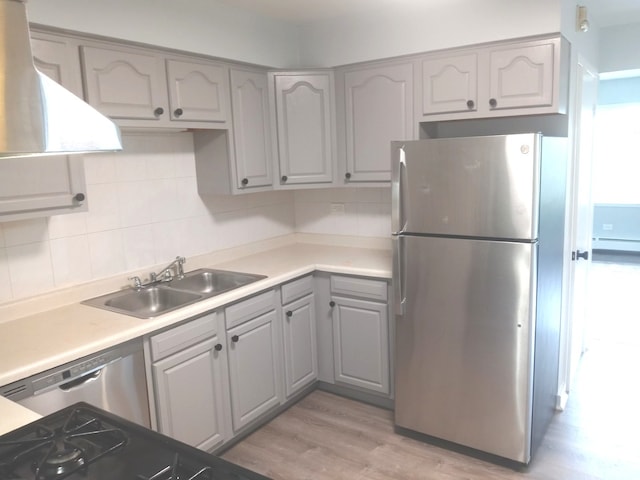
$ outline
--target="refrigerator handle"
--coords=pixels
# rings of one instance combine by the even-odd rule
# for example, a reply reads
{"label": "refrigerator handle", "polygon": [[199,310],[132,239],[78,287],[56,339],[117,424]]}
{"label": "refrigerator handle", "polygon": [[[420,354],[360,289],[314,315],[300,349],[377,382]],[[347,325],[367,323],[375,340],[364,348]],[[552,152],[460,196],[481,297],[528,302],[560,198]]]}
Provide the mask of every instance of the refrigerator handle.
{"label": "refrigerator handle", "polygon": [[402,244],[403,236],[393,235],[392,238],[393,265],[392,266],[392,280],[394,296],[394,307],[396,315],[403,316],[406,299],[404,288],[406,282],[404,280],[405,271],[403,259]]}
{"label": "refrigerator handle", "polygon": [[403,175],[405,175],[406,165],[404,146],[402,146],[397,148],[392,167],[391,195],[392,199],[392,233],[397,234],[401,233],[404,229],[404,212],[402,194]]}

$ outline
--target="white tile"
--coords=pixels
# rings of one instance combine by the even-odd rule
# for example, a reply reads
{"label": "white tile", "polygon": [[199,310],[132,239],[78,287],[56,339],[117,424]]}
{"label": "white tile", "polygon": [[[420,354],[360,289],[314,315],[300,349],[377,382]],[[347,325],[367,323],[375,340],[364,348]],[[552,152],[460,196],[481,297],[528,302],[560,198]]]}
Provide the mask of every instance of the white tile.
{"label": "white tile", "polygon": [[117,184],[118,196],[118,209],[120,217],[120,226],[124,228],[152,223],[152,214],[151,214],[154,183],[151,181],[136,181],[134,182],[124,182]]}
{"label": "white tile", "polygon": [[93,155],[88,155],[84,157],[85,173],[85,177],[87,184],[92,185],[90,184],[112,183],[116,181],[116,160],[123,153],[120,152],[116,153],[104,153]]}
{"label": "white tile", "polygon": [[48,240],[48,231],[46,218],[37,218],[3,223],[4,237],[4,243],[6,247],[22,245],[41,242]]}
{"label": "white tile", "polygon": [[211,245],[215,244],[217,240],[216,236],[218,232],[214,232],[210,217],[205,216],[199,217],[192,217],[180,220],[180,229],[183,233],[180,237],[179,250],[181,255],[186,257],[203,254],[212,251]]}
{"label": "white tile", "polygon": [[92,233],[88,235],[91,264],[92,279],[96,279],[111,276],[125,271],[124,248],[122,236],[122,230],[112,230],[100,232]]}
{"label": "white tile", "polygon": [[184,234],[184,220],[174,220],[165,222],[155,223],[150,226],[152,231],[153,239],[152,249],[157,263],[172,259],[179,255],[183,256],[187,255],[180,250],[181,242],[181,238]]}
{"label": "white tile", "polygon": [[341,235],[357,235],[358,227],[357,204],[351,203],[347,203],[345,206],[345,214],[329,214],[329,220],[331,224],[330,230],[322,233]]}
{"label": "white tile", "polygon": [[54,287],[54,283],[49,242],[30,243],[29,244],[7,247],[6,251],[13,294],[14,298],[22,298],[48,291]]}
{"label": "white tile", "polygon": [[391,205],[391,187],[389,186],[390,187],[381,188],[381,203],[387,204]]}
{"label": "white tile", "polygon": [[211,213],[217,214],[218,213],[239,211],[247,209],[248,200],[246,195],[208,195],[201,197],[207,210]]}
{"label": "white tile", "polygon": [[124,250],[125,266],[127,270],[139,269],[147,266],[151,266],[157,263],[155,255],[153,229],[151,225],[139,226],[122,229],[122,234]]}
{"label": "white tile", "polygon": [[197,192],[197,181],[195,177],[183,177],[175,179],[176,191],[176,201],[178,206],[178,214],[180,218],[208,215],[208,211],[204,202]]}
{"label": "white tile", "polygon": [[252,242],[253,232],[251,229],[251,225],[246,212],[236,211],[234,212],[227,212],[214,215],[213,233],[216,243],[217,249],[223,249]]}
{"label": "white tile", "polygon": [[0,223],[0,248],[3,248],[5,245],[4,234],[3,229],[3,225],[4,224]]}
{"label": "white tile", "polygon": [[143,135],[123,135],[123,142],[124,149],[115,159],[115,163],[116,177],[118,181],[128,181],[143,180],[147,178],[147,160],[148,156],[145,152],[150,141]]}
{"label": "white tile", "polygon": [[178,134],[173,144],[173,154],[175,159],[176,177],[195,177],[196,175],[195,159],[193,141],[193,134],[189,132]]}
{"label": "white tile", "polygon": [[88,212],[79,212],[70,214],[50,216],[48,220],[48,227],[49,239],[54,239],[80,235],[87,234],[87,222]]}
{"label": "white tile", "polygon": [[296,231],[304,233],[316,233],[320,234],[327,233],[332,233],[333,228],[333,224],[328,213],[329,209],[329,204],[325,203],[295,203],[295,219]]}
{"label": "white tile", "polygon": [[6,250],[4,248],[0,248],[0,303],[12,300],[13,296],[9,267],[6,254]]}
{"label": "white tile", "polygon": [[89,185],[88,190],[89,209],[86,220],[88,233],[101,231],[112,230],[120,227],[120,216],[118,196],[118,183],[111,184]]}
{"label": "white tile", "polygon": [[183,218],[182,212],[182,206],[178,203],[177,184],[175,179],[150,180],[149,187],[149,197],[151,218],[152,222],[159,222]]}
{"label": "white tile", "polygon": [[60,287],[85,282],[91,280],[91,263],[88,239],[86,235],[54,239],[50,241],[51,255],[53,270],[54,280],[56,287]]}
{"label": "white tile", "polygon": [[356,198],[358,203],[380,203],[382,198],[382,189],[377,187],[365,187],[361,188],[355,189]]}
{"label": "white tile", "polygon": [[147,179],[159,179],[176,178],[176,161],[174,155],[169,150],[164,152],[157,152],[150,156],[146,159]]}

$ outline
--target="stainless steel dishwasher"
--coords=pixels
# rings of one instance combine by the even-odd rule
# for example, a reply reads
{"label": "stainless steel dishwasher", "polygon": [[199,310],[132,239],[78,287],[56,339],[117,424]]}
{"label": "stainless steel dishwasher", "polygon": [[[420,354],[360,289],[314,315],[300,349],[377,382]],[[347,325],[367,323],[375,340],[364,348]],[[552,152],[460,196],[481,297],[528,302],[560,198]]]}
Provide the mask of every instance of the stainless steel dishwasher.
{"label": "stainless steel dishwasher", "polygon": [[79,401],[83,401],[150,428],[149,406],[143,352],[141,340],[136,340],[55,368],[0,388],[0,394],[42,415],[47,415]]}

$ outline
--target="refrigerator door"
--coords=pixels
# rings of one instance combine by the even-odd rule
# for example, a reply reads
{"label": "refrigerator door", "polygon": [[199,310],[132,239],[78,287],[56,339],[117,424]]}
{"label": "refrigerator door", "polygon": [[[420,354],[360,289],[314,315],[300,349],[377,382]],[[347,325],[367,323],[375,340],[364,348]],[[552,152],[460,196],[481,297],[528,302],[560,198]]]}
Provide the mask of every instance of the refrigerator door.
{"label": "refrigerator door", "polygon": [[541,137],[538,133],[496,136],[436,139],[405,142],[392,142],[392,215],[394,232],[400,231],[425,234],[511,239],[537,239],[540,174],[539,154]]}
{"label": "refrigerator door", "polygon": [[428,237],[402,236],[402,268],[405,272],[405,314],[396,318],[396,383],[395,422],[398,426],[523,463],[528,463],[530,456],[534,324],[535,306],[536,244]]}

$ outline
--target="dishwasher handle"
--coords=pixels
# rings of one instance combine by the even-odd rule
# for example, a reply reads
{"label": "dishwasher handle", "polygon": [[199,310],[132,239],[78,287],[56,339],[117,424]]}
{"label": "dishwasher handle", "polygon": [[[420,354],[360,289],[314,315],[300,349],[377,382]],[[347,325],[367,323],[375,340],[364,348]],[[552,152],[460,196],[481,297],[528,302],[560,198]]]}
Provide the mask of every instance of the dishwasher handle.
{"label": "dishwasher handle", "polygon": [[105,367],[99,369],[76,378],[66,383],[59,385],[58,388],[64,391],[70,391],[74,389],[78,388],[85,384],[89,382],[94,381],[100,377],[102,371]]}

